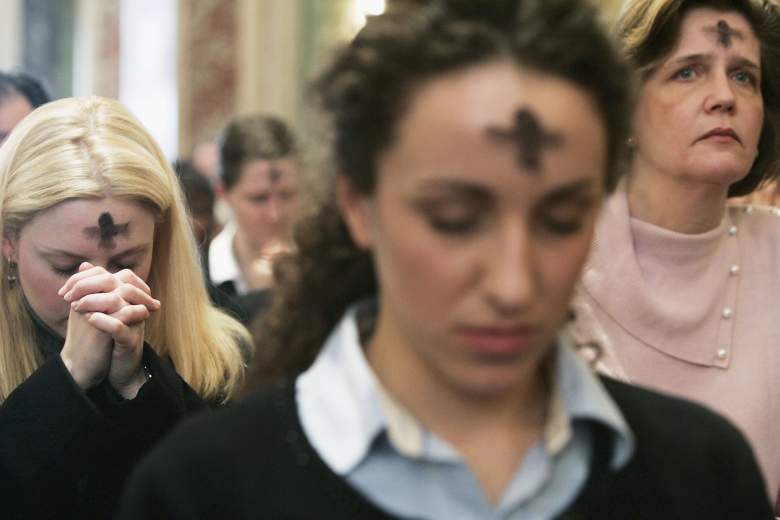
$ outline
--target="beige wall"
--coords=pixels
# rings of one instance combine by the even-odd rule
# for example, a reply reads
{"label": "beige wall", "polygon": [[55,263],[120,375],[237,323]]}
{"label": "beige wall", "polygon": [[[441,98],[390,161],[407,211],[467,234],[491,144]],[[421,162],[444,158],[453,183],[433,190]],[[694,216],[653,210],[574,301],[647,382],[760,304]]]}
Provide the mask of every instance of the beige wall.
{"label": "beige wall", "polygon": [[219,133],[225,122],[235,111],[237,83],[237,49],[239,40],[237,22],[238,0],[179,0],[178,33],[179,145],[179,156],[189,156],[194,146],[201,142],[213,139]]}
{"label": "beige wall", "polygon": [[[284,117],[306,140],[306,134],[312,135],[315,122],[304,88],[326,60],[333,45],[351,36],[347,13],[354,0],[178,0],[177,54],[177,79],[179,95],[179,153],[186,157],[197,143],[215,139],[231,115],[261,111]],[[93,94],[117,97],[119,84],[119,5],[121,0],[75,0],[77,22],[74,54],[73,95]],[[0,16],[0,68],[7,68],[21,63],[22,0],[0,0],[4,16]],[[607,20],[613,19],[624,0],[590,0],[603,9]]]}
{"label": "beige wall", "polygon": [[[253,112],[267,112],[286,119],[305,141],[313,132],[314,122],[305,92],[306,85],[327,58],[333,45],[350,36],[346,28],[346,14],[351,0],[179,0],[179,30],[180,154],[188,155],[196,144],[216,137],[231,115]],[[624,0],[591,0],[604,10],[606,21],[612,22]]]}
{"label": "beige wall", "polygon": [[297,0],[239,0],[236,14],[238,18],[237,87],[235,109],[236,113],[268,112],[292,121],[298,121],[301,97],[300,52],[302,17],[302,3]]}

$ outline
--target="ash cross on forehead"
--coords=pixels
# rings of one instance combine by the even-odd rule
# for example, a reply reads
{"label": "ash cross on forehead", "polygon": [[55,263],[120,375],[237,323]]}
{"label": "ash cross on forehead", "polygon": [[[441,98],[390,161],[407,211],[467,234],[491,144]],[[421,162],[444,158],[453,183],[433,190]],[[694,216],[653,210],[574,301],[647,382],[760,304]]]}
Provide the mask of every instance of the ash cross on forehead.
{"label": "ash cross on forehead", "polygon": [[546,131],[532,111],[527,108],[521,108],[516,112],[513,126],[507,129],[492,127],[487,128],[488,136],[495,139],[511,141],[518,147],[518,164],[525,169],[534,174],[540,173],[541,156],[546,149],[559,148],[565,140],[560,134]]}
{"label": "ash cross on forehead", "polygon": [[128,235],[129,231],[129,222],[122,224],[116,225],[111,214],[107,212],[103,212],[98,219],[98,226],[85,228],[84,233],[90,238],[99,239],[99,247],[106,249],[113,249],[115,245],[114,237],[118,235]]}
{"label": "ash cross on forehead", "polygon": [[719,20],[715,26],[706,27],[704,30],[709,33],[714,33],[717,37],[717,42],[725,48],[731,47],[732,37],[743,39],[742,31],[732,29],[726,20]]}
{"label": "ash cross on forehead", "polygon": [[272,184],[276,184],[280,179],[282,175],[282,171],[276,168],[274,164],[272,162],[269,172],[270,180]]}

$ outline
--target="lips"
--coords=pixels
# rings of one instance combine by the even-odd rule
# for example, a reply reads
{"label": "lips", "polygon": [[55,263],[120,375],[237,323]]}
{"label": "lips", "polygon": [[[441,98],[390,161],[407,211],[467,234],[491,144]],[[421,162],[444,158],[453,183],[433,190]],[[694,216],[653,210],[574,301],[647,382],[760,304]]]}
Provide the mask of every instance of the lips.
{"label": "lips", "polygon": [[466,326],[458,329],[458,339],[469,349],[480,355],[495,357],[511,357],[525,352],[535,344],[539,334],[539,330],[533,326],[520,325],[516,326]]}
{"label": "lips", "polygon": [[732,129],[728,127],[719,127],[711,130],[703,135],[698,139],[699,141],[704,140],[710,139],[717,140],[733,140],[741,144],[741,140],[738,134]]}

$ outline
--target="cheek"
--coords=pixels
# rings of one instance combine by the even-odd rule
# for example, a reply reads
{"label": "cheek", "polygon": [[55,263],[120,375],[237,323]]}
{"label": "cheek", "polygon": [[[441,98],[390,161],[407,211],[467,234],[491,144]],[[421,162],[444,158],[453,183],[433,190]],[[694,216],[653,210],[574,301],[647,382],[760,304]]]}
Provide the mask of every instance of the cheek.
{"label": "cheek", "polygon": [[694,94],[685,96],[677,92],[654,92],[643,95],[637,108],[636,131],[640,146],[650,150],[653,155],[663,153],[664,156],[673,155],[680,146],[687,146],[691,140],[689,133],[696,130],[693,126],[695,121],[698,103]]}
{"label": "cheek", "polygon": [[541,248],[542,256],[539,261],[542,270],[543,292],[548,296],[544,299],[555,307],[559,307],[562,313],[568,307],[573,291],[581,275],[581,271],[590,249],[592,233],[586,232],[563,242],[556,247]]}
{"label": "cheek", "polygon": [[757,103],[755,107],[752,108],[751,113],[749,134],[751,142],[748,148],[757,149],[764,123],[764,112],[762,103]]}
{"label": "cheek", "polygon": [[133,270],[136,275],[145,281],[148,281],[152,266],[154,252],[150,253],[144,259],[137,264]]}
{"label": "cheek", "polygon": [[681,137],[680,132],[684,131],[685,127],[690,125],[690,122],[681,122],[684,117],[683,111],[671,106],[666,106],[659,103],[654,107],[646,111],[643,117],[638,119],[638,131],[643,135],[645,143],[661,143],[665,146],[678,142]]}
{"label": "cheek", "polygon": [[422,319],[440,320],[442,316],[447,316],[469,286],[469,272],[468,249],[465,244],[458,247],[435,236],[426,229],[424,224],[419,223],[399,224],[389,233],[379,240],[376,255],[382,294],[387,296],[396,303],[401,313],[407,314],[418,321]]}
{"label": "cheek", "polygon": [[24,262],[23,256],[20,260],[19,275],[22,288],[26,299],[35,312],[48,323],[52,320],[66,317],[68,313],[68,304],[56,293],[65,282],[66,278],[58,276],[49,269],[31,262]]}

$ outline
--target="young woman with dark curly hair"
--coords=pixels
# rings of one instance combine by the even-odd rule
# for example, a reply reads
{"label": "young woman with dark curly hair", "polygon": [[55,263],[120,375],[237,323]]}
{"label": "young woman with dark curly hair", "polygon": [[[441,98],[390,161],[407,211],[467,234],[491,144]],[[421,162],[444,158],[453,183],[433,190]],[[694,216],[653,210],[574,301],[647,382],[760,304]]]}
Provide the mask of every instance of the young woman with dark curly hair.
{"label": "young woman with dark curly hair", "polygon": [[331,199],[297,229],[297,253],[281,269],[279,295],[260,335],[270,356],[258,364],[257,385],[281,379],[225,413],[190,425],[168,439],[140,468],[126,493],[122,518],[473,518],[770,518],[770,510],[755,461],[742,436],[725,420],[697,406],[595,376],[560,331],[588,251],[603,194],[613,185],[627,131],[629,105],[628,70],[597,25],[594,11],[574,0],[514,1],[442,0],[392,3],[387,14],[374,18],[337,56],[318,84],[332,118],[335,175]]}

